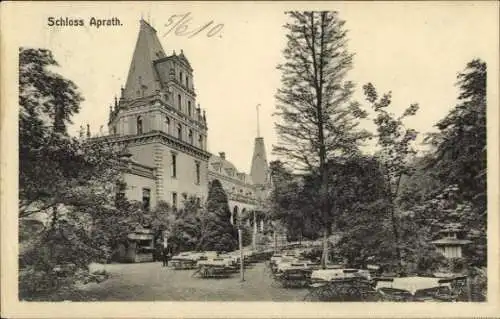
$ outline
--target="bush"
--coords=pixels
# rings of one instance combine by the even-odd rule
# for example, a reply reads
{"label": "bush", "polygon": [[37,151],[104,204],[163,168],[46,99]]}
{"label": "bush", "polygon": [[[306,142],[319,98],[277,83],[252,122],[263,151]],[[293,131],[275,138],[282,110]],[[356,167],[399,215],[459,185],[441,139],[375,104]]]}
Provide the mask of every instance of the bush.
{"label": "bush", "polygon": [[71,286],[74,282],[72,276],[62,276],[57,273],[58,272],[38,270],[33,267],[27,267],[19,270],[19,281],[18,285],[19,289],[19,300],[31,300],[36,299],[41,296],[46,296],[55,292],[62,288]]}
{"label": "bush", "polygon": [[447,268],[450,272],[455,273],[461,273],[465,271],[467,266],[466,260],[463,258],[452,258],[448,260]]}
{"label": "bush", "polygon": [[445,265],[446,265],[446,261],[445,257],[441,254],[434,251],[430,251],[426,254],[419,255],[416,261],[416,272],[419,274],[424,274],[428,275],[438,270]]}

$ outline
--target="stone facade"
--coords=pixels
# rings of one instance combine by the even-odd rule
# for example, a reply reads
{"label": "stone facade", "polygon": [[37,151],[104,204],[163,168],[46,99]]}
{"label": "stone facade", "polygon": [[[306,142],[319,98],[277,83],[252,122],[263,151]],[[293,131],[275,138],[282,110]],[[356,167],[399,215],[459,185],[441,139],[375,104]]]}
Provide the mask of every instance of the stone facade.
{"label": "stone facade", "polygon": [[218,156],[214,155],[210,158],[208,178],[210,182],[216,179],[220,181],[228,197],[231,214],[231,222],[234,223],[238,217],[243,217],[247,219],[253,211],[259,210],[260,204],[257,190],[253,184],[251,176],[242,172],[238,171],[234,165],[226,159],[225,153],[221,152]]}
{"label": "stone facade", "polygon": [[145,21],[141,20],[138,38],[130,66],[126,84],[110,109],[108,128],[109,135],[102,137],[106,141],[127,150],[129,169],[123,173],[127,186],[126,195],[129,200],[148,201],[153,209],[159,201],[165,201],[176,207],[180,208],[184,199],[194,196],[204,202],[207,196],[209,182],[215,179],[220,180],[229,198],[230,209],[235,218],[242,213],[248,217],[261,209],[265,194],[262,190],[269,186],[268,169],[263,139],[256,137],[251,170],[251,175],[241,172],[225,158],[225,154],[213,155],[207,151],[207,120],[205,112],[197,105],[192,68],[183,51],[178,54],[166,55],[156,34],[156,30]]}

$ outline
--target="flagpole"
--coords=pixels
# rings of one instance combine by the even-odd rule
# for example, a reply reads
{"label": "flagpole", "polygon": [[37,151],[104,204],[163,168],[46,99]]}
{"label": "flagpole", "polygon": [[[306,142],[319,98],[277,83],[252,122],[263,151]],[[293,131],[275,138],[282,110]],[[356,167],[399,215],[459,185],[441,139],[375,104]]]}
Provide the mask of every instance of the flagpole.
{"label": "flagpole", "polygon": [[260,129],[259,112],[259,108],[261,105],[260,103],[256,105],[257,121],[257,137],[260,137]]}

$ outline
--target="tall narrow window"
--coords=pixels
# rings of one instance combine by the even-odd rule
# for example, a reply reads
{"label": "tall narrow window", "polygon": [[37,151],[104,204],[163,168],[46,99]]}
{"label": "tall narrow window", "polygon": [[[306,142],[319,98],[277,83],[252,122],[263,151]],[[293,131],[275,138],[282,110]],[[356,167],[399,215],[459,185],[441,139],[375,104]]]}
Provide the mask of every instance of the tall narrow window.
{"label": "tall narrow window", "polygon": [[182,101],[181,96],[182,95],[178,94],[178,108],[181,112],[182,108],[182,104],[181,106]]}
{"label": "tall narrow window", "polygon": [[189,80],[187,74],[185,79],[186,87],[190,88],[189,87]]}
{"label": "tall narrow window", "polygon": [[139,116],[137,118],[137,134],[142,134],[143,132],[143,125],[142,118],[143,117]]}
{"label": "tall narrow window", "polygon": [[192,116],[192,112],[191,101],[188,101],[188,114],[190,118]]}
{"label": "tall narrow window", "polygon": [[119,205],[122,201],[126,199],[126,184],[124,183],[118,183],[116,186],[116,192],[115,201],[116,205]]}
{"label": "tall narrow window", "polygon": [[142,191],[142,198],[143,208],[145,211],[149,211],[150,209],[150,189],[148,188],[143,188]]}
{"label": "tall narrow window", "polygon": [[200,134],[198,140],[199,148],[202,149],[203,149],[203,136],[204,135]]}
{"label": "tall narrow window", "polygon": [[113,135],[116,135],[117,134],[117,130],[116,126],[113,126],[112,129]]}
{"label": "tall narrow window", "polygon": [[201,176],[200,175],[200,163],[198,162],[195,163],[196,175],[196,184],[199,185],[200,183]]}
{"label": "tall narrow window", "polygon": [[189,143],[192,144],[193,144],[193,132],[190,128],[188,136],[189,140]]}
{"label": "tall narrow window", "polygon": [[165,132],[168,134],[170,134],[170,119],[167,117],[165,121]]}
{"label": "tall narrow window", "polygon": [[177,194],[176,192],[172,192],[172,205],[174,209],[177,208]]}
{"label": "tall narrow window", "polygon": [[177,163],[176,157],[177,157],[175,153],[171,153],[171,176],[172,178],[176,178],[177,177],[176,174],[177,171],[176,166],[176,161]]}
{"label": "tall narrow window", "polygon": [[179,74],[179,81],[182,85],[183,78],[183,74],[182,70]]}
{"label": "tall narrow window", "polygon": [[177,129],[177,136],[181,141],[182,139],[182,125],[180,124],[178,124]]}

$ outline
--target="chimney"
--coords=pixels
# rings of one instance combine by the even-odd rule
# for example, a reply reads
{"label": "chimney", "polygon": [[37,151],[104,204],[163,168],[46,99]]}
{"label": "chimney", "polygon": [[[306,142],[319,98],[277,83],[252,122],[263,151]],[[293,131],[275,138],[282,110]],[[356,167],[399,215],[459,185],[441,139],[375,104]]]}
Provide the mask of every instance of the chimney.
{"label": "chimney", "polygon": [[225,152],[219,152],[219,157],[224,160],[225,160]]}

